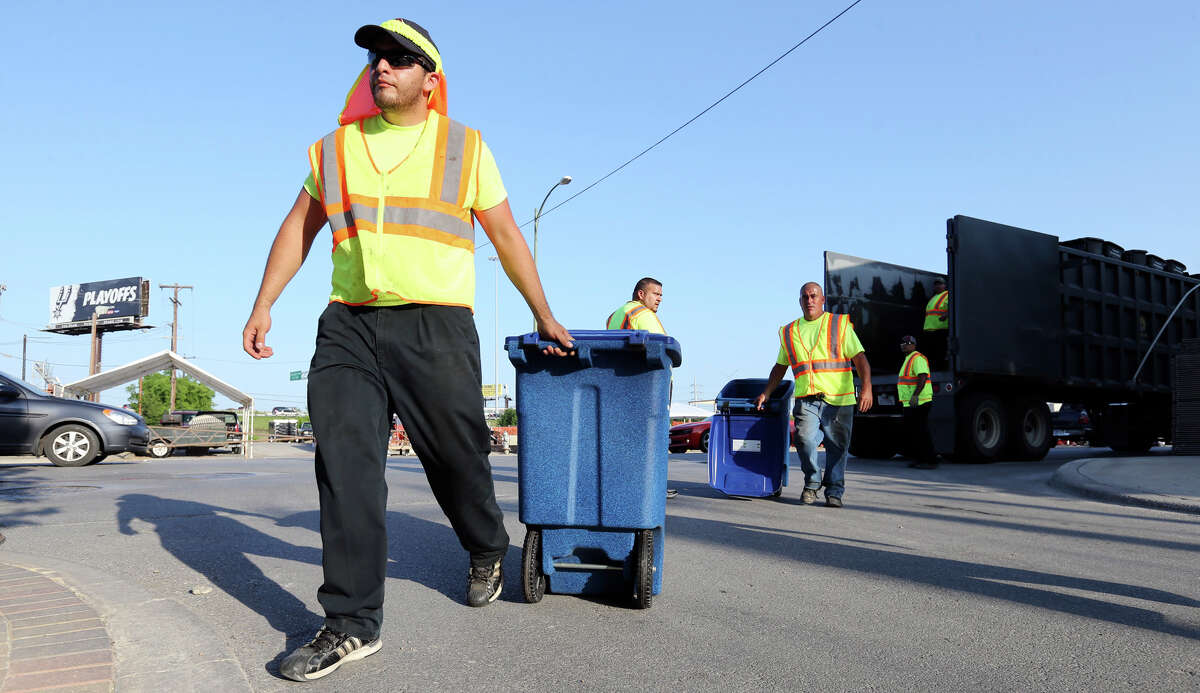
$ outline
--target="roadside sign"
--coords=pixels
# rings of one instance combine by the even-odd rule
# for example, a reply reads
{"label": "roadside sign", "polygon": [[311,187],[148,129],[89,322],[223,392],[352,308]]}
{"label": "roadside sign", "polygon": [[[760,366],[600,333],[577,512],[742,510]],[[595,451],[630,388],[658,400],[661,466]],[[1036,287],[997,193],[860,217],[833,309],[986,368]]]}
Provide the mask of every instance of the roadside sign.
{"label": "roadside sign", "polygon": [[291,371],[289,377],[289,381],[298,381],[302,379],[303,375],[302,371]]}
{"label": "roadside sign", "polygon": [[482,396],[486,398],[493,398],[497,397],[497,390],[499,390],[500,396],[503,396],[507,388],[504,384],[496,385],[498,384],[482,384]]}

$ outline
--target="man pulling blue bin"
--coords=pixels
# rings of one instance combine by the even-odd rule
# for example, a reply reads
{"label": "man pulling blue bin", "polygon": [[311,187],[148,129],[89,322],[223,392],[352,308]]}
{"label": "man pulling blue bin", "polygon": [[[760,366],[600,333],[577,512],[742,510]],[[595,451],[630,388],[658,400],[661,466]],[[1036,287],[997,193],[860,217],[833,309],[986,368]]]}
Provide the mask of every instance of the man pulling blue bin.
{"label": "man pulling blue bin", "polygon": [[629,593],[639,608],[649,608],[653,595],[661,592],[669,430],[670,371],[682,362],[676,339],[639,330],[572,331],[577,355],[566,358],[542,355],[546,343],[533,333],[505,339],[506,351],[517,372],[519,518],[527,527],[523,553],[522,582],[526,601],[538,602],[547,590],[562,594]]}
{"label": "man pulling blue bin", "polygon": [[759,411],[754,401],[767,385],[766,379],[737,379],[726,384],[716,398],[716,413],[712,419],[709,444],[709,485],[727,495],[756,497],[779,496],[788,480],[789,422],[794,383],[787,379],[780,383]]}

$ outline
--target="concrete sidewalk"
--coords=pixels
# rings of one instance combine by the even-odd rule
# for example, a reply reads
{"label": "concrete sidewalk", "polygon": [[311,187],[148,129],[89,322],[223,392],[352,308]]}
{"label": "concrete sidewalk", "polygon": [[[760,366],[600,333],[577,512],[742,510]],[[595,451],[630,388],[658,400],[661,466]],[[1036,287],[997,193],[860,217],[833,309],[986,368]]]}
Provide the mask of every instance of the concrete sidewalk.
{"label": "concrete sidewalk", "polygon": [[1080,459],[1063,464],[1054,475],[1050,482],[1052,486],[1096,499],[1200,515],[1200,456],[1155,455],[1155,456],[1096,458]]}

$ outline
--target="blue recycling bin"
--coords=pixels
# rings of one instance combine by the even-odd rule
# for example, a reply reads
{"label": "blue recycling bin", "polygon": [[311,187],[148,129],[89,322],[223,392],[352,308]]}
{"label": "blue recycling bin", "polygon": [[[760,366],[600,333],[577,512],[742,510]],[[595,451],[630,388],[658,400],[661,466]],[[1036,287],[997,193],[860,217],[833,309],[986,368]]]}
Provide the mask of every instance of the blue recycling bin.
{"label": "blue recycling bin", "polygon": [[754,401],[767,385],[767,379],[737,379],[726,384],[716,398],[716,412],[712,419],[709,444],[709,485],[730,496],[764,497],[780,495],[788,479],[787,458],[790,446],[789,423],[794,384],[791,380],[782,380],[765,402],[763,410],[757,410]]}
{"label": "blue recycling bin", "polygon": [[506,338],[505,347],[516,372],[518,429],[519,518],[527,527],[523,553],[523,588],[528,602],[538,602],[546,590],[563,594],[594,594],[627,591],[640,608],[648,608],[653,594],[661,593],[668,450],[671,370],[682,362],[679,344],[672,338],[639,330],[572,331],[576,354],[564,357],[542,355],[541,350],[549,345],[534,333]]}

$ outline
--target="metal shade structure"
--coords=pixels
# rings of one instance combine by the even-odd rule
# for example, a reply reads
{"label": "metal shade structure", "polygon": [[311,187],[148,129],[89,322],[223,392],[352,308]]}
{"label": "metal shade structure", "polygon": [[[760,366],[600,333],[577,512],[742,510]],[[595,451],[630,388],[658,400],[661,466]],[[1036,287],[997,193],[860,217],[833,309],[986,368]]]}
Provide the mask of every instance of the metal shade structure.
{"label": "metal shade structure", "polygon": [[239,404],[244,412],[242,418],[246,437],[243,447],[243,456],[252,457],[252,437],[254,422],[253,397],[232,386],[188,361],[175,352],[166,350],[129,363],[88,377],[63,386],[63,395],[69,397],[84,397],[134,381],[143,376],[175,368],[186,373],[205,385]]}
{"label": "metal shade structure", "polygon": [[714,412],[688,403],[671,402],[669,408],[669,417],[673,419],[678,418],[704,418],[713,416]]}

